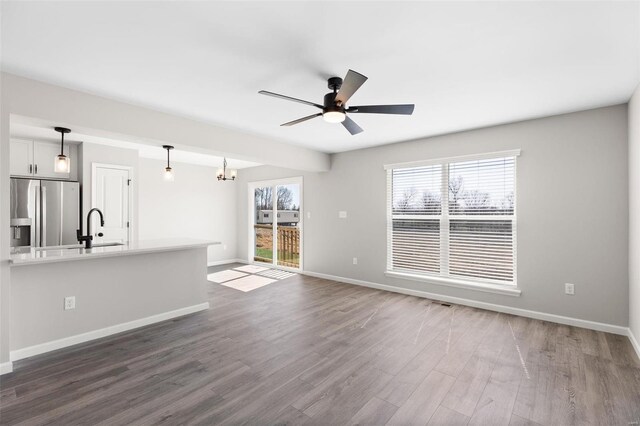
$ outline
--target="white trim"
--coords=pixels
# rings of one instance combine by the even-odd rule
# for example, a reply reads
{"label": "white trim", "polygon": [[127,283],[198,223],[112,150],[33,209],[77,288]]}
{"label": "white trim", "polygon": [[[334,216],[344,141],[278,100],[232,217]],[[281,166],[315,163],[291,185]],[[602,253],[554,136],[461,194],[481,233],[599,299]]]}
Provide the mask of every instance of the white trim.
{"label": "white trim", "polygon": [[506,285],[478,282],[452,278],[449,277],[429,276],[393,271],[385,271],[385,275],[389,277],[415,281],[426,282],[432,284],[453,287],[461,288],[478,291],[506,295],[516,297],[521,296],[521,290],[512,285]]}
{"label": "white trim", "polygon": [[230,259],[215,261],[208,261],[207,265],[208,267],[221,265],[233,263],[246,263],[246,261],[241,259],[236,258],[234,259]]}
{"label": "white trim", "polygon": [[209,302],[199,304],[162,313],[139,319],[72,336],[28,347],[15,350],[10,352],[10,360],[15,361],[67,347],[101,338],[156,323],[197,312],[209,309]]}
{"label": "white trim", "polygon": [[563,316],[535,311],[528,310],[462,298],[443,295],[382,284],[360,280],[341,277],[309,271],[302,271],[301,274],[319,278],[388,291],[457,304],[530,318],[589,329],[627,336],[629,335],[629,329],[626,327]]}
{"label": "white trim", "polygon": [[521,149],[516,149],[514,150],[510,150],[487,153],[474,154],[468,155],[447,157],[399,163],[384,164],[384,169],[408,168],[425,166],[455,162],[479,160],[496,158],[507,157],[518,157],[521,153]]}
{"label": "white trim", "polygon": [[4,363],[0,363],[0,375],[2,375],[10,373],[13,371],[13,363],[10,361]]}
{"label": "white trim", "polygon": [[628,328],[628,332],[627,335],[638,357],[639,359],[640,357],[640,344],[639,342],[634,335],[631,329],[632,328]]}

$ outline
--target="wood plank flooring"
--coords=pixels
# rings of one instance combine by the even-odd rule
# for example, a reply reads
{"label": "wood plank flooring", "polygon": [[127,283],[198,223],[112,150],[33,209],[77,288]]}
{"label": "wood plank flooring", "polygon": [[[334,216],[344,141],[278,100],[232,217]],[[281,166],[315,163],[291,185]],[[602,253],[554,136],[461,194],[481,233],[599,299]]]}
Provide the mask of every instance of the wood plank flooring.
{"label": "wood plank flooring", "polygon": [[284,424],[449,425],[574,425],[597,424],[624,425],[640,424],[640,362],[625,337],[455,305],[448,307],[429,300],[298,275],[247,293],[209,282],[210,310],[14,363],[15,372],[0,378],[0,424],[55,425],[247,424],[252,425]]}

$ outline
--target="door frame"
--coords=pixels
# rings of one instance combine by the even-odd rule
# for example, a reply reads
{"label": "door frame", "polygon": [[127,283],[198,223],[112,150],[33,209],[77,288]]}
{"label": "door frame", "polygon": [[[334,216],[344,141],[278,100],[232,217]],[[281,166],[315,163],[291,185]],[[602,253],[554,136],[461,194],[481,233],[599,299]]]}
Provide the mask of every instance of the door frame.
{"label": "door frame", "polygon": [[[262,265],[268,265],[274,268],[295,272],[303,271],[304,251],[304,197],[303,176],[296,176],[294,177],[248,182],[248,216],[248,222],[247,227],[248,231],[248,256],[247,260],[249,264]],[[279,185],[286,185],[289,184],[298,184],[300,191],[299,219],[300,235],[300,241],[299,268],[294,268],[277,265],[277,214],[275,217],[276,221],[272,231],[274,234],[273,240],[275,248],[274,253],[274,257],[270,265],[263,262],[257,262],[253,259],[255,251],[255,234],[254,230],[255,212],[255,189],[261,187],[270,186],[275,187]],[[272,191],[274,209],[277,210],[277,191]]]}
{"label": "door frame", "polygon": [[[133,167],[121,165],[101,163],[91,162],[92,169],[91,174],[91,199],[90,208],[96,207],[96,202],[97,182],[96,178],[97,168],[103,168],[121,170],[127,171],[129,182],[133,182],[133,175],[134,171]],[[128,184],[128,213],[129,225],[127,233],[127,244],[131,243],[132,239],[133,231],[135,224],[132,213],[133,211],[132,207],[133,197],[132,185]]]}

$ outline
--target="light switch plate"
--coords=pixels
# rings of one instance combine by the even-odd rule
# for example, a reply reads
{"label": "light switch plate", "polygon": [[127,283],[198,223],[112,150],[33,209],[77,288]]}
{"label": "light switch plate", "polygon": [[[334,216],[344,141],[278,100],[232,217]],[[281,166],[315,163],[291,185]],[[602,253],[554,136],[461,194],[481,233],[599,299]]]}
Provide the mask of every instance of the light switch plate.
{"label": "light switch plate", "polygon": [[338,217],[344,219],[342,218],[347,218],[347,211],[339,211]]}

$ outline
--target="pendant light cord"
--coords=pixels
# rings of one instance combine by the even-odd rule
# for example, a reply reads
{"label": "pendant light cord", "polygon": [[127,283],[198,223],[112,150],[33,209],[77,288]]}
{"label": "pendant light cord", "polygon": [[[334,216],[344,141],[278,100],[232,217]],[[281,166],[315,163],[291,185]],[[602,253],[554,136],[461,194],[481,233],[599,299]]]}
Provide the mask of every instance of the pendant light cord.
{"label": "pendant light cord", "polygon": [[61,151],[60,155],[63,156],[64,156],[64,132],[61,132]]}

